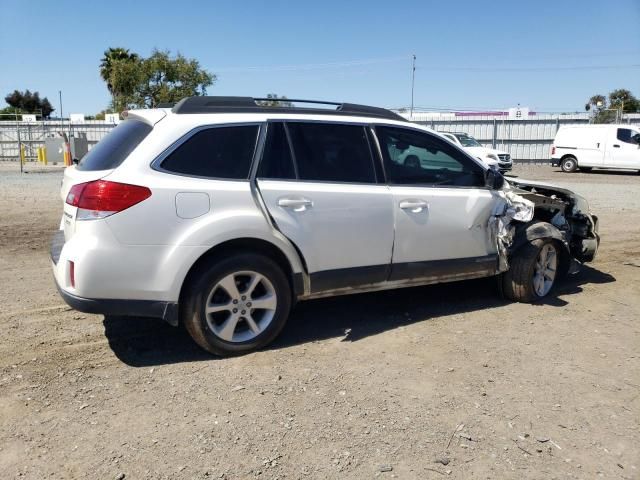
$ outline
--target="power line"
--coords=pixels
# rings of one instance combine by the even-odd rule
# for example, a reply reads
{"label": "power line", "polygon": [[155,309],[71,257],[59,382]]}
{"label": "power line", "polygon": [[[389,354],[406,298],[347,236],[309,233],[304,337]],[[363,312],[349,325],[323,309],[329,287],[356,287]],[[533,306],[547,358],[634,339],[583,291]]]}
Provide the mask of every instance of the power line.
{"label": "power line", "polygon": [[366,59],[338,62],[332,62],[312,64],[288,65],[264,66],[231,67],[221,68],[217,68],[215,72],[246,72],[257,71],[261,72],[268,71],[289,71],[310,70],[330,68],[347,67],[367,65],[382,63],[389,63],[393,62],[406,61],[407,56],[392,57],[371,59]]}
{"label": "power line", "polygon": [[640,68],[640,64],[628,64],[624,65],[590,65],[568,66],[540,67],[445,67],[429,66],[429,71],[467,71],[490,72],[506,72],[549,71],[559,71],[582,70],[600,70],[623,69],[633,69]]}

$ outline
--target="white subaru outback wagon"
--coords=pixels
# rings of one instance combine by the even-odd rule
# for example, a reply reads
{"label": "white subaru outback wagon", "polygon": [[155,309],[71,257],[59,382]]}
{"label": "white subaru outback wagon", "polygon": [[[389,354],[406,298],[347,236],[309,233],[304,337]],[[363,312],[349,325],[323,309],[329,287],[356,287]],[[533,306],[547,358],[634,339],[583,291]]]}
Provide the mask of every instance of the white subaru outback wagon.
{"label": "white subaru outback wagon", "polygon": [[160,317],[175,326],[182,322],[197,344],[216,355],[232,355],[254,350],[271,342],[283,328],[294,302],[310,298],[495,276],[507,298],[527,302],[547,296],[558,279],[574,264],[593,260],[598,247],[597,220],[582,197],[553,186],[505,178],[435,132],[407,121],[386,109],[357,105],[293,100],[295,107],[263,107],[251,97],[190,97],[172,107],[132,111],[76,165],[66,168],[61,191],[64,207],[60,228],[52,240],[51,255],[54,278],[63,299],[76,310],[107,315]]}

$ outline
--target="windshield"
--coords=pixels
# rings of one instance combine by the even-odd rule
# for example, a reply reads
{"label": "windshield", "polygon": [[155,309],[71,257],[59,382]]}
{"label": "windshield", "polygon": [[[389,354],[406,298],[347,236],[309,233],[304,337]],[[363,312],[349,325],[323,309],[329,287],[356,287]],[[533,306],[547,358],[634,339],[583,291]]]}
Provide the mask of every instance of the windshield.
{"label": "windshield", "polygon": [[456,136],[462,145],[462,146],[467,147],[481,147],[481,145],[477,140],[470,136],[465,134],[456,134]]}

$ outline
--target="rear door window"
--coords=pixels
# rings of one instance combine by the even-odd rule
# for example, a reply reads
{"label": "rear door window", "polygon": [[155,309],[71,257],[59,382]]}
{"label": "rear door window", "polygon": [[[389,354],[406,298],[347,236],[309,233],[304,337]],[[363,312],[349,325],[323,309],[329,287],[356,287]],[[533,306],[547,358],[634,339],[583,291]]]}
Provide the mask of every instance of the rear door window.
{"label": "rear door window", "polygon": [[350,183],[376,183],[376,178],[371,150],[364,126],[356,125],[325,123],[312,123],[292,122],[287,124],[293,148],[299,179],[303,181],[316,181]]}
{"label": "rear door window", "polygon": [[271,179],[282,179],[287,180],[296,178],[295,169],[291,152],[285,129],[284,124],[280,122],[274,122],[268,124],[266,141],[262,158],[257,174],[258,178]]}
{"label": "rear door window", "polygon": [[131,119],[122,122],[112,130],[90,150],[81,159],[77,166],[77,170],[88,171],[94,171],[114,169],[120,165],[127,157],[144,139],[151,131],[153,127],[145,122]]}
{"label": "rear door window", "polygon": [[167,156],[161,163],[161,168],[169,172],[191,176],[230,179],[244,179],[248,178],[256,144],[259,129],[258,125],[235,125],[237,126],[213,127],[198,131]]}

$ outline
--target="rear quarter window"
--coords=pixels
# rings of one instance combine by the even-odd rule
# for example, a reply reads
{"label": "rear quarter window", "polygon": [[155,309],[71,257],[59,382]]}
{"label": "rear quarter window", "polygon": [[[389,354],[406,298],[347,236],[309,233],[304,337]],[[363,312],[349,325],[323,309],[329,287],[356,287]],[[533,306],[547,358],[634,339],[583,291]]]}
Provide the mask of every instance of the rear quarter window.
{"label": "rear quarter window", "polygon": [[153,127],[147,123],[137,120],[130,119],[124,121],[114,128],[87,153],[82,158],[77,166],[78,170],[88,171],[109,170],[118,167],[128,156],[144,139],[151,131]]}
{"label": "rear quarter window", "polygon": [[162,161],[160,168],[168,172],[190,176],[244,180],[248,178],[256,144],[259,127],[255,125],[242,125],[238,126],[212,127],[198,131],[181,144]]}

